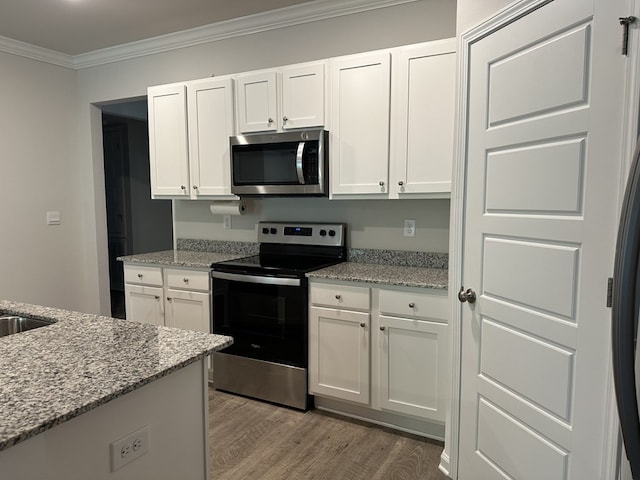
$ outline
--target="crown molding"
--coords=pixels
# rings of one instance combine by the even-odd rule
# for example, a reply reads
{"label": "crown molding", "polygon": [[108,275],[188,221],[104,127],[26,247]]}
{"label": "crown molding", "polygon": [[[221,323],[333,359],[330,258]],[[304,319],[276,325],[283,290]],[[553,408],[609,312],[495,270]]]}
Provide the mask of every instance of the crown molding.
{"label": "crown molding", "polygon": [[0,52],[3,52],[35,60],[60,66],[68,68],[76,68],[73,56],[56,51],[44,48],[2,36],[0,36]]}
{"label": "crown molding", "polygon": [[220,22],[151,38],[75,55],[70,55],[0,36],[0,52],[5,52],[77,70],[110,63],[236,37],[244,36],[271,30],[394,6],[423,0],[317,0],[310,2]]}

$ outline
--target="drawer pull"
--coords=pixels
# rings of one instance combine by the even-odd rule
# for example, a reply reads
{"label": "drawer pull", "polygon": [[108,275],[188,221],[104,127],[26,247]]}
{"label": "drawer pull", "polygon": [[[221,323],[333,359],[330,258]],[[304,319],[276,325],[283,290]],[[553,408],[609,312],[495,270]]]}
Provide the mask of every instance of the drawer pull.
{"label": "drawer pull", "polygon": [[411,309],[415,308],[415,303],[412,302],[408,304],[409,308],[413,308]]}
{"label": "drawer pull", "polygon": [[142,279],[143,275],[144,274],[139,273],[137,274],[138,278]]}
{"label": "drawer pull", "polygon": [[362,322],[360,323],[360,327],[364,328],[366,327],[366,323]]}
{"label": "drawer pull", "polygon": [[343,297],[339,294],[336,294],[335,297],[338,301],[339,300]]}
{"label": "drawer pull", "polygon": [[386,327],[385,326],[381,326],[379,327],[380,331],[385,331]]}
{"label": "drawer pull", "polygon": [[167,297],[167,300],[171,302],[172,301],[172,297]]}
{"label": "drawer pull", "polygon": [[156,299],[157,300],[161,299],[160,298],[160,296],[157,295],[153,297]]}
{"label": "drawer pull", "polygon": [[183,278],[183,282],[187,284],[189,283],[189,279],[187,278]]}

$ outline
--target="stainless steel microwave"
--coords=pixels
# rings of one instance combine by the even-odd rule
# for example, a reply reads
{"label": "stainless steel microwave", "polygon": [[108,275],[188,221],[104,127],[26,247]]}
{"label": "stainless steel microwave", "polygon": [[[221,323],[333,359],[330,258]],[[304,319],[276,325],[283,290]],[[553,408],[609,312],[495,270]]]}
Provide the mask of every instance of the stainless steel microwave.
{"label": "stainless steel microwave", "polygon": [[321,129],[280,133],[244,135],[230,137],[231,165],[231,193],[242,196],[287,196],[291,195],[304,196],[328,196],[328,132]]}

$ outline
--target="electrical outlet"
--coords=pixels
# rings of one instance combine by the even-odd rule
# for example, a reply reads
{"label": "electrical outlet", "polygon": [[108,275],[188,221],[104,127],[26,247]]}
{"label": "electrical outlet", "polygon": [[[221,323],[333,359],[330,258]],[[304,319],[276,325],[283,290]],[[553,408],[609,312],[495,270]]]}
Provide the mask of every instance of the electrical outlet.
{"label": "electrical outlet", "polygon": [[111,460],[111,471],[115,471],[130,462],[140,457],[149,451],[149,427],[145,426],[140,429],[120,439],[115,441],[110,444]]}
{"label": "electrical outlet", "polygon": [[231,215],[226,214],[228,215],[223,215],[223,228],[226,230],[231,229]]}
{"label": "electrical outlet", "polygon": [[404,222],[404,236],[407,237],[415,237],[415,233],[416,229],[415,219],[405,219]]}

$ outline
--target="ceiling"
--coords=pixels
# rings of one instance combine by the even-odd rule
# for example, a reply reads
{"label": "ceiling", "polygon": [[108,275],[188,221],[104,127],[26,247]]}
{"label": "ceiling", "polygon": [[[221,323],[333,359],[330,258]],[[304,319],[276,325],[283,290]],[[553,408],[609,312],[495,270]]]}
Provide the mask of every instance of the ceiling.
{"label": "ceiling", "polygon": [[114,46],[223,21],[310,2],[314,0],[44,0],[1,0],[0,35],[72,56]]}

